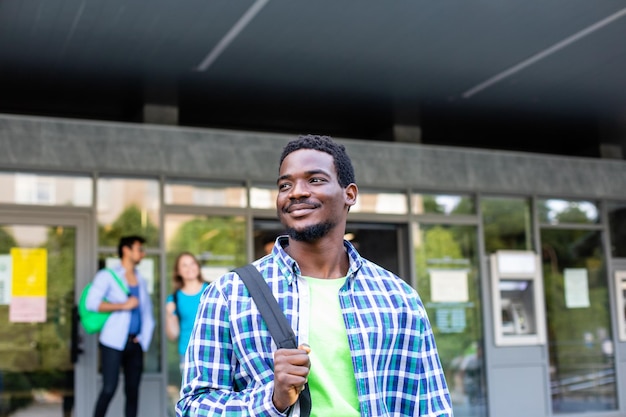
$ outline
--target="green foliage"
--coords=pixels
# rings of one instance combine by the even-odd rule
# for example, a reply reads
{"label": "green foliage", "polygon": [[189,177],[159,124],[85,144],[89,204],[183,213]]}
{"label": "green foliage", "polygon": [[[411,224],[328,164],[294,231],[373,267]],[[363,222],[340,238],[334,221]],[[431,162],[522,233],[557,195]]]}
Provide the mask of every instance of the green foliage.
{"label": "green foliage", "polygon": [[16,241],[12,235],[2,227],[0,227],[0,254],[8,254],[11,248],[17,246]]}
{"label": "green foliage", "polygon": [[490,254],[500,250],[528,250],[532,248],[531,241],[532,235],[530,225],[530,210],[528,201],[524,199],[514,198],[486,198],[481,200],[481,206],[484,228],[485,247],[486,253]]}
{"label": "green foliage", "polygon": [[141,208],[136,205],[129,205],[110,226],[106,225],[99,225],[99,235],[100,245],[107,246],[117,247],[121,237],[129,235],[138,235],[146,238],[146,246],[151,247],[157,247],[159,244],[159,231],[157,225],[156,227],[149,217],[142,213]]}
{"label": "green foliage", "polygon": [[241,217],[221,217],[217,216],[204,218],[198,217],[183,224],[178,230],[169,244],[169,252],[174,256],[183,251],[188,251],[197,255],[207,254],[210,264],[214,266],[222,266],[235,267],[245,264],[246,260],[245,239],[245,220]]}

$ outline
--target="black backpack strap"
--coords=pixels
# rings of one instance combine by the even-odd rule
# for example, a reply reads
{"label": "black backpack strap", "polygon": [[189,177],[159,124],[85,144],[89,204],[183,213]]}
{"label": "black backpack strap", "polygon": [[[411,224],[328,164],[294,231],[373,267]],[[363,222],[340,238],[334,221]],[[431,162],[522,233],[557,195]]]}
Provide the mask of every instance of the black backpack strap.
{"label": "black backpack strap", "polygon": [[172,292],[173,300],[176,309],[175,312],[180,322],[181,319],[178,304],[178,289],[175,289],[173,293]]}
{"label": "black backpack strap", "polygon": [[234,270],[241,278],[244,282],[264,320],[272,337],[279,348],[284,348],[293,349],[297,348],[297,344],[295,335],[290,325],[272,293],[267,283],[260,273],[252,264],[249,264]]}
{"label": "black backpack strap", "polygon": [[[286,348],[293,349],[297,348],[296,337],[290,325],[265,280],[257,269],[251,263],[246,266],[234,269],[243,281],[251,295],[266,324],[271,335],[279,348]],[[306,383],[305,388],[301,393],[299,397],[300,413],[301,417],[306,417],[310,416],[311,406],[311,400],[309,387]]]}

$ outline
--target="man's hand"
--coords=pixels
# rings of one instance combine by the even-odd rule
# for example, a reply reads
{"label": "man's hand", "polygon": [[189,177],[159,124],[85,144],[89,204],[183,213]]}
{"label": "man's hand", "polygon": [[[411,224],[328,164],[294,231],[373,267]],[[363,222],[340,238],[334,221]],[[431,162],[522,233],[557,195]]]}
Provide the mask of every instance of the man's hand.
{"label": "man's hand", "polygon": [[139,306],[139,300],[138,298],[134,296],[130,296],[123,305],[123,310],[131,310]]}
{"label": "man's hand", "polygon": [[298,349],[278,349],[274,355],[274,385],[273,402],[278,411],[282,411],[286,410],[297,401],[300,393],[304,389],[310,369],[310,362],[308,354],[310,353],[310,347],[305,344],[301,344]]}

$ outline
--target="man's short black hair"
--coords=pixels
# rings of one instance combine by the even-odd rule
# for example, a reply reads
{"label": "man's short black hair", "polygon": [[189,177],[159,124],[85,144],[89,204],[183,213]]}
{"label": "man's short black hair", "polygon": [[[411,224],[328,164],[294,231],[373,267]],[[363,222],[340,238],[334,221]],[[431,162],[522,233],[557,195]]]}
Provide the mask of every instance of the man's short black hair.
{"label": "man's short black hair", "polygon": [[128,236],[125,236],[121,237],[118,246],[118,255],[121,260],[123,253],[123,247],[127,247],[132,248],[133,244],[136,242],[140,242],[141,244],[145,244],[145,239],[143,237],[136,235],[132,235]]}
{"label": "man's short black hair", "polygon": [[338,181],[341,187],[345,188],[350,184],[355,182],[355,176],[353,166],[344,146],[333,141],[332,137],[317,135],[302,135],[291,141],[284,147],[280,158],[279,167],[287,156],[293,152],[302,149],[311,149],[321,151],[330,154],[333,158],[335,168],[337,172]]}

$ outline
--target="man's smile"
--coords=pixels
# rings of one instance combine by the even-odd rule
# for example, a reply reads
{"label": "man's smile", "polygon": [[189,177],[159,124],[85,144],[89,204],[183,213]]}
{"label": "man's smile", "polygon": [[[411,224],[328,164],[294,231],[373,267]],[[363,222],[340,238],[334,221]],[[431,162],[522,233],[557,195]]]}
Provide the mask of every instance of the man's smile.
{"label": "man's smile", "polygon": [[311,210],[313,210],[319,207],[319,204],[315,204],[310,202],[304,201],[294,201],[285,208],[284,212],[296,215],[303,214]]}

